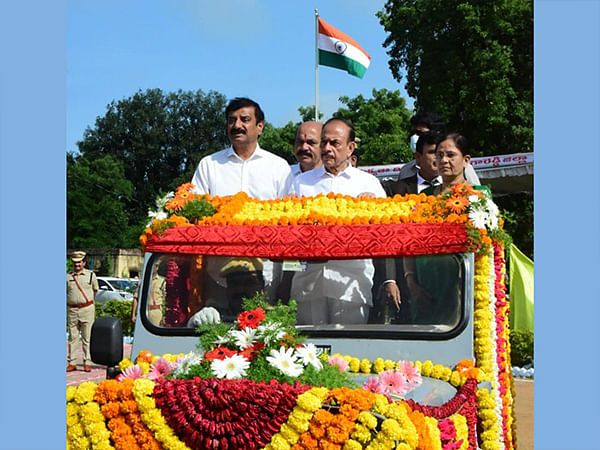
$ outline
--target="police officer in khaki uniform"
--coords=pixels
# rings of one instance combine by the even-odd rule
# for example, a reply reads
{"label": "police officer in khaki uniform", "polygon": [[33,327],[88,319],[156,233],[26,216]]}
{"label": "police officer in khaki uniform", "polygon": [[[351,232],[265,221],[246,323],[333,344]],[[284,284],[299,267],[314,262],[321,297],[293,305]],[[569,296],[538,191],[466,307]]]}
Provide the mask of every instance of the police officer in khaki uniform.
{"label": "police officer in khaki uniform", "polygon": [[[157,326],[163,326],[163,307],[166,297],[166,280],[164,276],[164,272],[166,269],[166,264],[162,262],[154,265],[152,278],[150,288],[150,295],[148,301],[148,317],[153,324]],[[131,319],[134,324],[136,319],[139,295],[140,295],[140,289],[142,284],[141,279],[133,298]]]}
{"label": "police officer in khaki uniform", "polygon": [[92,271],[85,269],[85,260],[86,253],[82,251],[74,251],[71,257],[74,267],[73,272],[67,274],[67,323],[69,331],[68,348],[67,372],[75,371],[77,368],[75,364],[76,353],[79,346],[79,334],[81,331],[83,351],[83,363],[85,372],[91,372],[90,342],[91,330],[95,317],[94,297],[98,289],[98,284],[96,276]]}

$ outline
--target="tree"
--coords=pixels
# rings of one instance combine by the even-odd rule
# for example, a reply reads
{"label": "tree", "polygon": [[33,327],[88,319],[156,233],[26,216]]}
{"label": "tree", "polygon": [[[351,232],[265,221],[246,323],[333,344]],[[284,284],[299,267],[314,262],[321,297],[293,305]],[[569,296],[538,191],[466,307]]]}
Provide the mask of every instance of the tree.
{"label": "tree", "polygon": [[278,128],[274,127],[270,123],[266,123],[262,133],[259,139],[259,145],[263,148],[283,158],[287,161],[292,164],[296,162],[294,155],[293,147],[296,131],[298,124],[290,121],[282,127]]}
{"label": "tree", "polygon": [[125,209],[125,203],[131,199],[133,191],[132,183],[124,178],[124,171],[122,163],[107,155],[95,160],[90,160],[82,155],[77,156],[68,152],[67,157],[67,246],[71,248],[100,247],[128,247],[132,246],[131,240],[126,232],[128,225],[128,219]]}
{"label": "tree", "polygon": [[445,118],[449,130],[462,132],[471,142],[474,156],[533,151],[533,0],[443,0],[388,0],[383,11],[376,13],[389,36],[383,41],[390,57],[389,65],[395,78],[401,82],[401,70],[406,69],[406,90],[410,96],[416,98],[415,109],[436,111]]}
{"label": "tree", "polygon": [[227,100],[223,95],[212,91],[206,94],[199,90],[195,92],[180,90],[174,93],[164,93],[159,89],[151,89],[144,92],[139,91],[129,98],[109,103],[105,116],[97,118],[94,128],[85,129],[83,140],[77,143],[80,151],[87,161],[94,161],[109,155],[123,165],[125,179],[132,183],[133,191],[130,200],[125,204],[130,226],[145,221],[149,207],[153,207],[157,195],[172,190],[181,184],[190,180],[199,161],[203,156],[227,147],[224,111]]}
{"label": "tree", "polygon": [[405,100],[401,96],[398,90],[393,91],[372,89],[372,99],[365,99],[362,95],[352,98],[345,96],[340,97],[340,101],[347,106],[339,109],[332,116],[350,120],[353,124],[360,142],[358,146],[361,152],[361,165],[373,165],[397,163],[410,161],[413,157],[409,145],[409,136],[411,112],[406,108]]}

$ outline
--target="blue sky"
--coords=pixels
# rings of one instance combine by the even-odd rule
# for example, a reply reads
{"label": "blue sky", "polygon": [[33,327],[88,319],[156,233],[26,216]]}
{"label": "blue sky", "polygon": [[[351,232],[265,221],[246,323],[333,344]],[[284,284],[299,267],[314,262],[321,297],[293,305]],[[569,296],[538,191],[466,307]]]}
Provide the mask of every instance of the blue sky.
{"label": "blue sky", "polygon": [[318,8],[322,19],[354,38],[371,56],[371,65],[363,79],[348,75],[343,71],[323,66],[319,67],[319,109],[328,117],[341,106],[337,99],[342,95],[353,97],[360,94],[370,99],[373,88],[399,90],[411,108],[413,103],[404,90],[404,82],[394,80],[388,67],[388,57],[382,45],[387,35],[374,14],[385,5],[385,0],[322,0],[313,2],[295,1],[230,0],[226,1],[173,0],[163,1],[69,0],[67,7],[67,151],[77,150],[76,142],[82,139],[86,127],[93,127],[97,117],[105,114],[107,105],[112,101],[129,97],[140,89],[159,88],[165,91],[189,90],[218,91],[229,99],[238,96],[248,96],[259,102],[266,114],[266,120],[276,126],[300,119],[297,108],[314,104],[315,89],[314,52],[314,9]]}

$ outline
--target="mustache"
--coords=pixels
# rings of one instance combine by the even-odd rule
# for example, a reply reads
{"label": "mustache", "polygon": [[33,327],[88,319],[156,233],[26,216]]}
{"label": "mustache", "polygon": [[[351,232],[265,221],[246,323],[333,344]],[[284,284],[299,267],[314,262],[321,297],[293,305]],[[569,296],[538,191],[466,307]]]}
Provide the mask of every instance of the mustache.
{"label": "mustache", "polygon": [[312,156],[312,153],[306,150],[300,150],[296,152],[297,157],[298,156]]}
{"label": "mustache", "polygon": [[229,132],[232,134],[244,134],[247,132],[243,129],[238,128],[234,128]]}

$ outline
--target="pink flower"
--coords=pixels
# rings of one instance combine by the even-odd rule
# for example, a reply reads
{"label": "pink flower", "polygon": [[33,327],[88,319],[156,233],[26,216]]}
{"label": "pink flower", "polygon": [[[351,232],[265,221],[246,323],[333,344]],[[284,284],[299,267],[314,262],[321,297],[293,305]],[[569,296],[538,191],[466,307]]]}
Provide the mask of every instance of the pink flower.
{"label": "pink flower", "polygon": [[413,389],[413,388],[407,380],[403,373],[393,370],[388,370],[380,374],[381,381],[385,388],[386,393],[401,395],[404,395]]}
{"label": "pink flower", "polygon": [[386,390],[386,387],[382,381],[380,377],[371,377],[363,384],[362,388],[365,390],[371,391],[371,392],[379,394],[385,394]]}
{"label": "pink flower", "polygon": [[397,370],[403,373],[407,381],[412,384],[419,385],[422,383],[422,380],[420,372],[418,368],[414,366],[411,362],[407,361],[399,361]]}
{"label": "pink flower", "polygon": [[148,379],[154,380],[165,377],[167,375],[173,370],[173,366],[170,362],[165,359],[161,357],[161,358],[156,359],[154,363],[152,364],[151,369],[148,375]]}
{"label": "pink flower", "polygon": [[144,377],[143,376],[143,372],[141,367],[137,365],[134,365],[127,367],[122,374],[121,376],[120,374],[121,379],[126,378],[128,378],[133,380]]}
{"label": "pink flower", "polygon": [[342,372],[347,371],[349,367],[348,363],[345,359],[341,357],[336,356],[334,357],[330,357],[328,361],[330,365],[337,366],[341,373]]}

